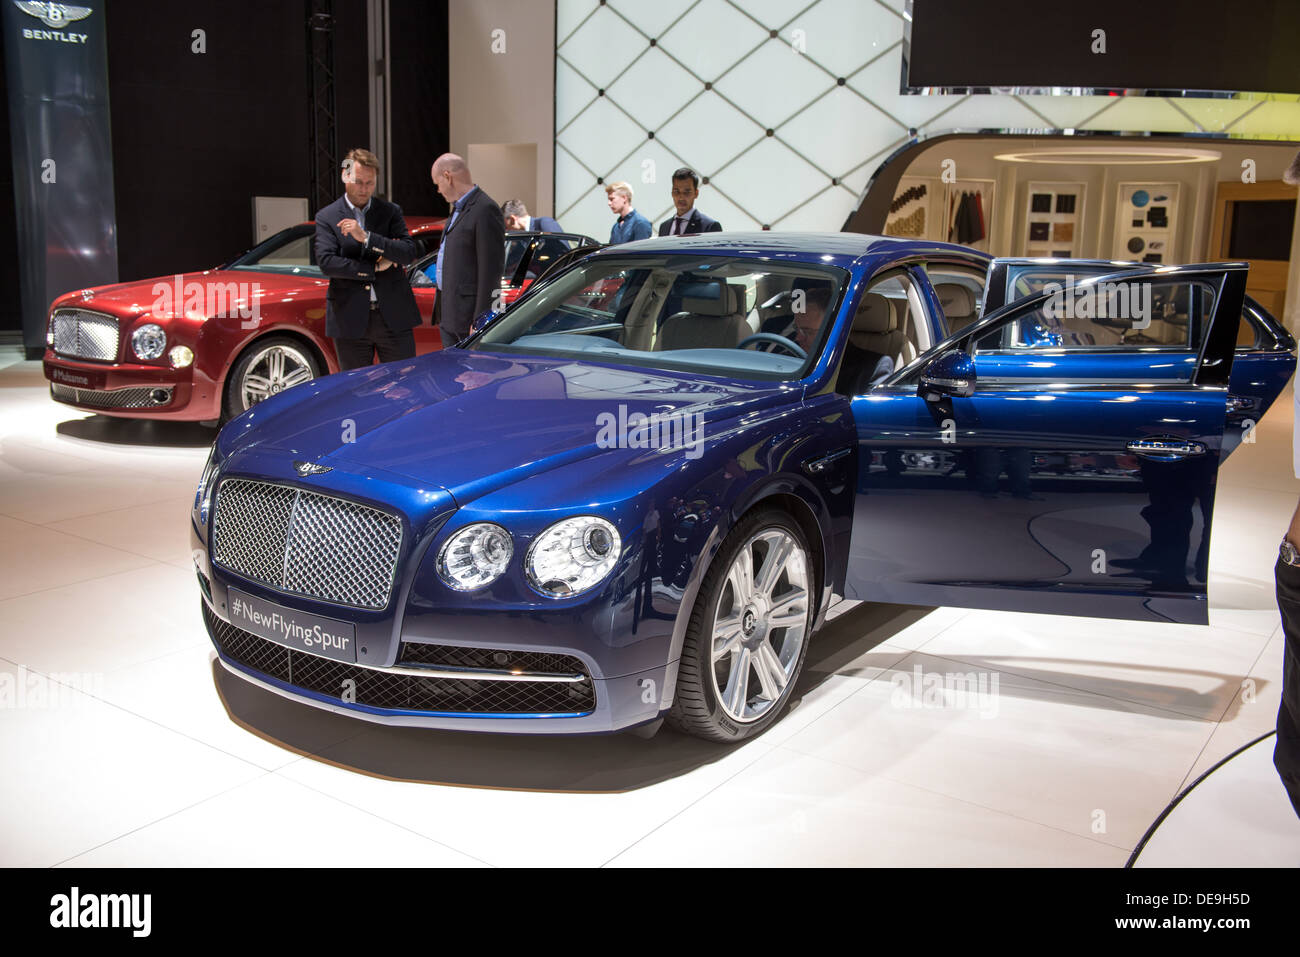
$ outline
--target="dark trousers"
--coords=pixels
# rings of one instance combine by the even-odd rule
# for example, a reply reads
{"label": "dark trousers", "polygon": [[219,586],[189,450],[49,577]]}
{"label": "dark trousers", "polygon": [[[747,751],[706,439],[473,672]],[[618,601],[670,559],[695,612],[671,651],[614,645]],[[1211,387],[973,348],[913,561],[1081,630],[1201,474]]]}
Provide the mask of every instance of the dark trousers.
{"label": "dark trousers", "polygon": [[371,307],[366,337],[359,338],[334,338],[341,371],[369,366],[377,353],[379,363],[414,358],[416,353],[413,329],[394,332],[389,329],[379,309]]}
{"label": "dark trousers", "polygon": [[469,333],[462,335],[449,331],[443,322],[441,306],[442,300],[442,294],[441,289],[436,295],[435,300],[432,321],[438,327],[443,349],[448,349],[454,346]]}
{"label": "dark trousers", "polygon": [[1276,590],[1284,635],[1284,650],[1282,699],[1277,718],[1277,731],[1274,756],[1274,764],[1285,786],[1296,813],[1300,817],[1300,567],[1288,565],[1279,559],[1275,567]]}

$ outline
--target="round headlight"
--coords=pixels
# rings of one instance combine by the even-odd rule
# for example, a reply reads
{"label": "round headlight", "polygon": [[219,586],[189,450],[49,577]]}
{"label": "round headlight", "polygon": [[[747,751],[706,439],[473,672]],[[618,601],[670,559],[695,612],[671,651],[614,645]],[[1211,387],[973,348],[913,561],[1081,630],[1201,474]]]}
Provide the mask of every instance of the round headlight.
{"label": "round headlight", "polygon": [[191,349],[183,345],[179,345],[172,348],[168,353],[170,362],[173,367],[178,369],[188,367],[194,360],[194,354]]}
{"label": "round headlight", "polygon": [[488,523],[478,523],[460,530],[447,541],[440,551],[437,564],[439,575],[448,586],[459,591],[468,591],[484,587],[497,579],[506,569],[513,554],[513,541],[508,531],[499,525]]}
{"label": "round headlight", "polygon": [[541,593],[554,598],[572,597],[592,588],[601,582],[613,568],[621,552],[621,541],[616,529],[610,522],[595,516],[582,516],[559,521],[544,531],[530,547],[525,565],[530,584]]}
{"label": "round headlight", "polygon": [[131,341],[133,350],[138,358],[145,360],[156,359],[162,355],[166,346],[166,334],[162,327],[152,322],[141,326],[132,333]]}

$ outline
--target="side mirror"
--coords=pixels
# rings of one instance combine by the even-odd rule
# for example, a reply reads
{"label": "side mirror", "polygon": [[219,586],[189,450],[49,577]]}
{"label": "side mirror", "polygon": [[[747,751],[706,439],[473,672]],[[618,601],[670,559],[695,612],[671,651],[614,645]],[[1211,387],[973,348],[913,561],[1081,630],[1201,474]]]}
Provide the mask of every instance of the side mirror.
{"label": "side mirror", "polygon": [[974,394],[976,381],[975,363],[972,357],[964,351],[955,349],[946,352],[934,360],[922,371],[918,386],[918,394],[927,402],[937,401],[945,397],[968,397]]}

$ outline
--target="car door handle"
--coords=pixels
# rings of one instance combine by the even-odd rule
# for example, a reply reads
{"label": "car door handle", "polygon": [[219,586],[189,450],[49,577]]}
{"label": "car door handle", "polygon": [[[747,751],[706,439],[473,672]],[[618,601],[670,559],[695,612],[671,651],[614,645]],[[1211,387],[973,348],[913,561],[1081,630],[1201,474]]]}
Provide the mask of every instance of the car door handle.
{"label": "car door handle", "polygon": [[1187,457],[1203,455],[1206,451],[1206,446],[1202,443],[1174,438],[1149,438],[1130,441],[1127,445],[1128,451],[1145,458],[1157,461],[1173,461]]}
{"label": "car door handle", "polygon": [[852,452],[852,448],[843,448],[823,456],[805,461],[802,467],[811,474],[818,475],[822,474],[835,462],[847,456]]}

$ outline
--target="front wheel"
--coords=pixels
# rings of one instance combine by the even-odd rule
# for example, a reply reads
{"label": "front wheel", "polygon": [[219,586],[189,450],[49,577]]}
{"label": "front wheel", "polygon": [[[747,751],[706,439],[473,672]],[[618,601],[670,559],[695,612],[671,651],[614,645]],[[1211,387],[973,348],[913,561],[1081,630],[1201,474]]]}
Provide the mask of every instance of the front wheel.
{"label": "front wheel", "polygon": [[227,384],[224,406],[226,419],[233,418],[259,402],[294,386],[319,377],[324,371],[313,350],[296,340],[285,336],[273,336],[253,342],[234,365]]}
{"label": "front wheel", "polygon": [[680,731],[716,741],[740,741],[757,735],[775,722],[790,700],[805,657],[812,624],[815,580],[811,567],[810,550],[802,529],[789,515],[776,509],[765,509],[743,519],[725,540],[705,576],[686,632],[675,699],[667,721]]}

